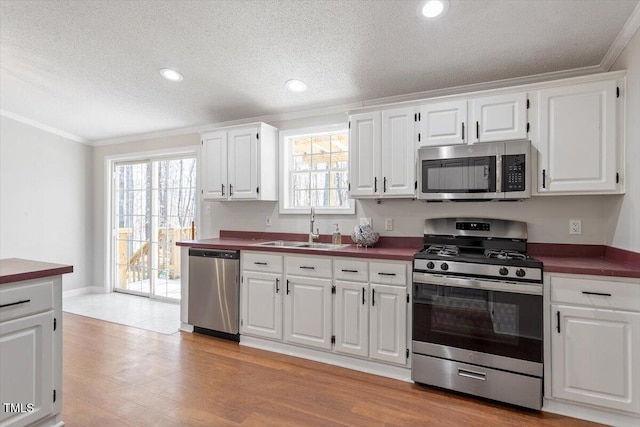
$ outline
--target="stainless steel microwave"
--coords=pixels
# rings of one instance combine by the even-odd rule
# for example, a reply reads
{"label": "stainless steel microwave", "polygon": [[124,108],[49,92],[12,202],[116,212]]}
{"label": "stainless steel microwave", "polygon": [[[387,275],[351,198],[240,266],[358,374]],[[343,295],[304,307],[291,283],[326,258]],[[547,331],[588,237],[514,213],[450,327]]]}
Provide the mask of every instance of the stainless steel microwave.
{"label": "stainless steel microwave", "polygon": [[530,170],[531,166],[531,142],[526,140],[480,143],[465,145],[420,148],[418,152],[418,184],[418,199],[429,201],[511,200],[530,198],[531,194]]}

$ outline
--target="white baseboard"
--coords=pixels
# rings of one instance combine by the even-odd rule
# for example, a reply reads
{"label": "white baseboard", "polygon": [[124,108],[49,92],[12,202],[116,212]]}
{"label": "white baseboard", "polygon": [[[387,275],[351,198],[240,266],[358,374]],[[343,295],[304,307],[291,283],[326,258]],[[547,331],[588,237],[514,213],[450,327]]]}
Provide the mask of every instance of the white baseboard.
{"label": "white baseboard", "polygon": [[387,365],[370,360],[363,359],[326,352],[258,338],[240,335],[240,345],[246,346],[288,355],[346,368],[403,381],[407,382],[411,382],[411,368]]}
{"label": "white baseboard", "polygon": [[63,291],[63,299],[73,297],[79,295],[90,293],[105,293],[104,288],[100,286],[87,286],[84,287]]}
{"label": "white baseboard", "polygon": [[193,333],[194,329],[193,325],[186,323],[181,322],[180,329],[182,331],[190,333]]}
{"label": "white baseboard", "polygon": [[561,415],[587,420],[594,422],[620,427],[636,427],[640,425],[640,415],[627,414],[595,408],[567,402],[549,399],[544,398],[542,411],[554,413]]}

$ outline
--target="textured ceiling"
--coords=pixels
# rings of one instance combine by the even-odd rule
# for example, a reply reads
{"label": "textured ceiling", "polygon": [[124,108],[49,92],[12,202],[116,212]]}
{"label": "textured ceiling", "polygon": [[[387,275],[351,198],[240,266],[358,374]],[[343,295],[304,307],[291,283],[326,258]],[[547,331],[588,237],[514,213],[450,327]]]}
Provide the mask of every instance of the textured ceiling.
{"label": "textured ceiling", "polygon": [[[427,21],[416,17],[417,1],[351,0],[275,0],[191,1],[133,0],[55,1],[1,0],[0,5],[0,109],[90,141],[343,104],[378,98],[514,77],[599,65],[639,0],[451,0],[450,10],[441,20]],[[177,68],[184,76],[184,82],[174,83],[164,80],[157,71],[164,67]],[[286,91],[284,82],[294,77],[307,82],[309,89],[300,95]]]}

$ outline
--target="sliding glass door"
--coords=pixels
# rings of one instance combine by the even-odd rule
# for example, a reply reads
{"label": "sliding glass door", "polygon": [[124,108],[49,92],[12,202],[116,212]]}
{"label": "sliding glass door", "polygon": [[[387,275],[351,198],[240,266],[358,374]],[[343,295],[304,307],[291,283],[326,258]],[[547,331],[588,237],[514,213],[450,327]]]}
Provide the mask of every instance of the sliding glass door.
{"label": "sliding glass door", "polygon": [[113,213],[112,224],[114,224],[114,290],[143,296],[172,299],[180,299],[180,249],[174,244],[181,240],[189,240],[192,235],[196,209],[196,157],[182,157],[180,158],[165,158],[115,163],[113,171]]}

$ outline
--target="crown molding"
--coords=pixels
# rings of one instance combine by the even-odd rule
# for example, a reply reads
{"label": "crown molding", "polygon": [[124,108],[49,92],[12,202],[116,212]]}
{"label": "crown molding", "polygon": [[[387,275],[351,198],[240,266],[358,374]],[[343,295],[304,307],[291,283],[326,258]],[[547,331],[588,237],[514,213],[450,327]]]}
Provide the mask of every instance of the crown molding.
{"label": "crown molding", "polygon": [[640,3],[638,3],[616,38],[605,55],[600,65],[602,71],[609,71],[613,66],[619,56],[640,27]]}
{"label": "crown molding", "polygon": [[298,111],[272,114],[230,121],[212,123],[190,127],[169,130],[128,136],[101,140],[92,141],[90,144],[94,146],[101,146],[121,144],[126,143],[188,134],[193,133],[200,133],[221,128],[253,124],[257,122],[271,123],[285,121],[338,114],[345,114],[349,110],[362,107],[363,102],[352,103],[311,109]]}
{"label": "crown molding", "polygon": [[88,145],[92,145],[89,141],[76,135],[71,134],[58,129],[30,119],[6,110],[0,109],[0,116],[2,116],[36,128],[72,141]]}

